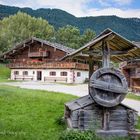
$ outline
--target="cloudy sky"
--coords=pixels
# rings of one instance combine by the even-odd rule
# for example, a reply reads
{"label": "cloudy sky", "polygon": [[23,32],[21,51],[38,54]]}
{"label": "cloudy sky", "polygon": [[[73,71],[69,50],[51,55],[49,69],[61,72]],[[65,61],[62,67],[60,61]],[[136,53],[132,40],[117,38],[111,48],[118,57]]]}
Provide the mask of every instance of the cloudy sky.
{"label": "cloudy sky", "polygon": [[34,9],[43,8],[56,8],[64,10],[78,17],[85,16],[91,16],[110,15],[116,15],[120,17],[136,17],[140,18],[140,0],[0,0],[0,4],[8,5],[12,6],[25,7],[30,7]]}

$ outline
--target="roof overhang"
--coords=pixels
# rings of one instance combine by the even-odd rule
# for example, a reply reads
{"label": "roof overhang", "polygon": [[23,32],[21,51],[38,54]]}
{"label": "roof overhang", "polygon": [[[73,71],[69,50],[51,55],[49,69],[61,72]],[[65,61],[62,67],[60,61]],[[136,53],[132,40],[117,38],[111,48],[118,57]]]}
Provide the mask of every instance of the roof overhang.
{"label": "roof overhang", "polygon": [[111,29],[107,29],[104,31],[99,35],[84,46],[74,52],[69,54],[62,59],[62,60],[69,59],[77,58],[82,57],[84,59],[88,59],[92,54],[92,56],[95,61],[98,61],[102,60],[102,45],[103,41],[107,41],[109,48],[110,48],[111,60],[115,62],[120,62],[129,60],[133,59],[137,59],[140,58],[140,49],[137,45],[123,37],[117,33],[111,30]]}
{"label": "roof overhang", "polygon": [[14,55],[15,54],[20,50],[25,49],[23,48],[28,47],[35,42],[39,42],[43,47],[43,44],[50,46],[62,51],[67,53],[68,54],[74,51],[74,49],[72,49],[57,43],[54,43],[44,40],[34,37],[32,37],[30,38],[25,40],[20,43],[15,45],[13,48],[6,52],[1,55],[0,58],[5,58],[5,56]]}

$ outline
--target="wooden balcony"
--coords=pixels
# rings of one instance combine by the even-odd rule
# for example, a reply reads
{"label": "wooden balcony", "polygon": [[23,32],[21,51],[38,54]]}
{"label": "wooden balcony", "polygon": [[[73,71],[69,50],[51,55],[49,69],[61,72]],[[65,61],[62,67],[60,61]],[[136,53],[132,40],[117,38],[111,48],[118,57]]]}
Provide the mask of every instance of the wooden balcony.
{"label": "wooden balcony", "polygon": [[79,63],[73,62],[54,62],[50,63],[46,63],[42,64],[40,63],[32,64],[16,63],[12,63],[7,65],[7,67],[11,68],[12,69],[16,68],[18,69],[22,68],[20,69],[73,69],[84,70],[88,70],[89,68],[88,64]]}
{"label": "wooden balcony", "polygon": [[28,57],[33,58],[47,57],[49,57],[49,52],[45,51],[46,52],[32,52],[28,53]]}

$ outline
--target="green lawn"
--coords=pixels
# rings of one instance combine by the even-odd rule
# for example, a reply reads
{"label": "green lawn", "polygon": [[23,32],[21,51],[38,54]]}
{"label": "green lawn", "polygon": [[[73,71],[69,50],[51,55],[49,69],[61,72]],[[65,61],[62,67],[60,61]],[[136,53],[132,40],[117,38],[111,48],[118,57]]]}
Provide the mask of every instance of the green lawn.
{"label": "green lawn", "polygon": [[140,96],[136,95],[133,93],[129,93],[127,96],[127,98],[136,100],[140,101]]}
{"label": "green lawn", "polygon": [[77,97],[69,95],[48,92],[44,91],[34,90],[30,90],[22,89],[14,87],[0,86],[0,140],[53,140],[57,140],[57,139],[59,135],[64,129],[65,128],[61,126],[56,123],[56,121],[60,116],[62,117],[64,113],[64,103],[68,101],[72,100]]}
{"label": "green lawn", "polygon": [[6,65],[0,64],[0,82],[4,82],[8,81],[8,78],[10,78],[10,69],[6,67],[4,66]]}

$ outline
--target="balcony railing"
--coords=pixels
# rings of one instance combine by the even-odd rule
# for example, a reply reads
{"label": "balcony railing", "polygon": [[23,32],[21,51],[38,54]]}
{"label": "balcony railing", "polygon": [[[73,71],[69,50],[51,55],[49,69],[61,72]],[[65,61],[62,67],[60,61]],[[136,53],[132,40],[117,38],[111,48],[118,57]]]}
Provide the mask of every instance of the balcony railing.
{"label": "balcony railing", "polygon": [[35,58],[40,57],[49,57],[49,52],[45,51],[46,52],[32,52],[28,53],[28,57],[37,57]]}
{"label": "balcony railing", "polygon": [[47,63],[41,64],[43,63],[29,64],[17,63],[13,63],[6,65],[10,68],[28,68],[26,69],[33,68],[37,68],[41,69],[39,68],[54,69],[75,69],[84,70],[88,70],[89,68],[90,67],[86,64],[74,62],[53,62],[51,63]]}

